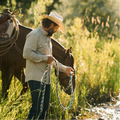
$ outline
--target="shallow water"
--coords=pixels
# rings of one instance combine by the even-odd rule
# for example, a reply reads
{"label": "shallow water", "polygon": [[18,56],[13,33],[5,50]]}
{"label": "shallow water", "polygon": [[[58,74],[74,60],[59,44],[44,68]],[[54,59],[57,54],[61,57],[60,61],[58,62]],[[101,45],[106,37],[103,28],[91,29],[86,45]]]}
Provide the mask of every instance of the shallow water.
{"label": "shallow water", "polygon": [[119,101],[114,105],[110,105],[112,104],[98,107],[94,107],[91,111],[92,112],[98,115],[98,117],[99,115],[101,119],[108,120],[120,120],[120,101]]}
{"label": "shallow water", "polygon": [[90,108],[92,109],[86,109],[91,115],[91,116],[86,118],[80,117],[82,115],[77,116],[77,119],[81,119],[82,118],[84,120],[120,120],[120,95],[119,93],[118,100],[113,100],[113,102],[105,103],[107,104],[103,103],[99,104],[98,106],[92,107]]}

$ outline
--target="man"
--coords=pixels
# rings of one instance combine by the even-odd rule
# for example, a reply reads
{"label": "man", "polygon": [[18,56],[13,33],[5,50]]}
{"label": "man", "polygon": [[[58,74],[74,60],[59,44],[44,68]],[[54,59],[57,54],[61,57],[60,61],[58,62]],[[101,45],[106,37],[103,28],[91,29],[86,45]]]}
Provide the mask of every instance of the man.
{"label": "man", "polygon": [[[23,56],[26,60],[26,77],[25,81],[29,83],[29,86],[31,90],[32,103],[32,107],[28,116],[28,119],[37,119],[35,118],[41,119],[45,119],[46,112],[48,108],[49,104],[50,92],[50,83],[51,85],[50,77],[52,66],[56,67],[55,63],[55,59],[52,55],[52,48],[51,37],[53,33],[57,32],[58,27],[64,34],[65,31],[64,26],[62,22],[63,18],[59,14],[55,12],[52,12],[48,15],[42,15],[43,17],[42,22],[42,26],[40,26],[36,29],[29,33],[26,38],[26,41],[23,52]],[[58,62],[58,64],[59,70],[65,72],[69,77],[70,75],[71,69],[72,71],[74,70],[70,67],[65,66]],[[41,92],[40,96],[39,94],[39,90],[43,91],[43,84],[46,84],[46,88],[44,98],[43,109],[44,110],[40,111],[41,100],[41,97],[43,93]],[[48,64],[48,74],[46,82],[44,80],[44,72],[46,71],[46,67]]]}

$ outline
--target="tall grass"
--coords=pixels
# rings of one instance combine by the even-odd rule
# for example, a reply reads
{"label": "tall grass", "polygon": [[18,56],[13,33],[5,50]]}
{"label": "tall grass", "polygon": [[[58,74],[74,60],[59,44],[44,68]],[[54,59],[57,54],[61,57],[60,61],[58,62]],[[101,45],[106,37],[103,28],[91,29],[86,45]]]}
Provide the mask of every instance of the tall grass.
{"label": "tall grass", "polygon": [[[47,119],[71,119],[79,114],[83,114],[84,112],[84,108],[89,107],[89,104],[91,104],[94,102],[98,103],[99,102],[104,102],[108,101],[108,97],[106,97],[110,95],[113,96],[119,93],[119,46],[118,41],[117,39],[113,41],[99,40],[97,33],[93,35],[91,33],[91,37],[89,37],[90,33],[85,29],[82,28],[82,26],[81,19],[77,18],[76,18],[73,26],[66,28],[66,34],[64,35],[59,34],[59,32],[53,37],[58,38],[60,38],[57,40],[67,48],[71,46],[73,47],[72,52],[76,60],[76,88],[74,94],[74,102],[72,107],[68,110],[63,110],[60,106],[57,98],[56,89],[56,78],[53,70],[52,73],[51,92],[49,108],[47,115]],[[10,88],[8,92],[9,94],[8,99],[4,100],[5,99],[1,98],[0,103],[0,119],[26,119],[30,109],[31,105],[31,98],[30,93],[29,91],[22,96],[18,97],[22,88],[21,84],[17,79],[13,77],[13,79]],[[60,99],[63,105],[66,107],[68,106],[70,102],[71,96],[67,95],[62,91],[59,89]],[[2,84],[0,83],[0,84],[2,88]],[[1,96],[1,92],[0,93],[0,98]],[[1,91],[1,87],[0,90]]]}
{"label": "tall grass", "polygon": [[17,79],[13,77],[10,87],[10,89],[6,92],[10,93],[8,94],[8,98],[6,99],[2,98],[1,93],[0,96],[0,119],[3,120],[3,119],[6,120],[21,119],[23,119],[27,117],[29,110],[31,106],[30,101],[30,96],[29,91],[25,94],[21,96],[20,95],[21,90],[22,86],[22,85]]}

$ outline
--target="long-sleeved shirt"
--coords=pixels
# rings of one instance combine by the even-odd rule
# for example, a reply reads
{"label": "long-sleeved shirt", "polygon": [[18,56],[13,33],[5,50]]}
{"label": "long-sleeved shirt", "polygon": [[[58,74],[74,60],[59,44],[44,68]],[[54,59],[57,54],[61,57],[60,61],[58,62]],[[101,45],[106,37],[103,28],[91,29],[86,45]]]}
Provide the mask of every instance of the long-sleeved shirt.
{"label": "long-sleeved shirt", "polygon": [[[48,59],[48,55],[51,55],[52,57],[52,46],[51,39],[46,35],[48,34],[43,28],[39,26],[37,29],[35,29],[28,34],[26,38],[26,41],[23,52],[23,56],[26,60],[26,75],[25,80],[26,82],[30,80],[41,81],[39,82],[44,82],[44,79],[42,79],[43,75],[46,70],[46,67],[48,63],[47,64]],[[51,75],[51,70],[53,65],[56,69],[56,65],[55,62],[52,62],[52,64],[49,64],[48,71],[47,82],[46,80],[45,84],[51,84],[51,79],[50,81]],[[58,62],[58,67],[60,71],[65,72],[66,68],[67,67]]]}

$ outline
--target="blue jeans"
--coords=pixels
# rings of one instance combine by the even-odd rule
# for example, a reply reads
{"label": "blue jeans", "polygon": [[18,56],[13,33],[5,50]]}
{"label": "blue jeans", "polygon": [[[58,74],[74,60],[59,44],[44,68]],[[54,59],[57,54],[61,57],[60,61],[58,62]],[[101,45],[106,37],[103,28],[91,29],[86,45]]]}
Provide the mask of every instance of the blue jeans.
{"label": "blue jeans", "polygon": [[[50,85],[46,85],[45,95],[44,96],[43,111],[41,112],[40,110],[41,100],[43,92],[42,93],[43,89],[43,84],[40,84],[42,83],[37,81],[31,80],[29,81],[28,81],[31,92],[32,102],[32,106],[29,113],[28,118],[29,120],[34,119],[32,120],[37,119],[45,119],[46,113],[48,109],[49,104],[50,92]],[[40,91],[41,89],[41,93]]]}

